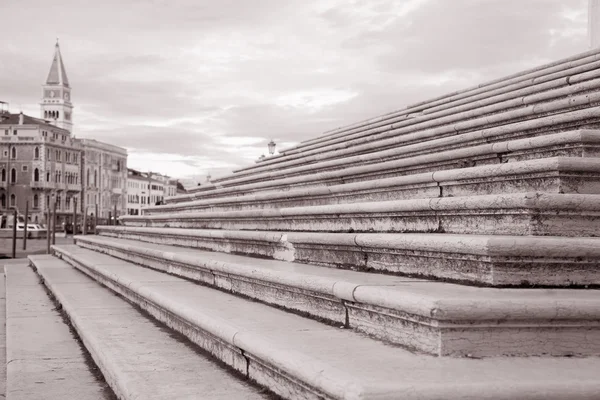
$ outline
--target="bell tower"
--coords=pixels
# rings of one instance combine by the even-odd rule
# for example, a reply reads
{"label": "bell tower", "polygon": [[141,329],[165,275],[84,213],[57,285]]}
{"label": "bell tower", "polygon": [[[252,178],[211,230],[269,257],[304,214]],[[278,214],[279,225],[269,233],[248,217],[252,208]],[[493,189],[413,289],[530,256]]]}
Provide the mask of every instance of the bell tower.
{"label": "bell tower", "polygon": [[71,102],[71,90],[64,65],[58,41],[57,39],[54,56],[49,73],[43,88],[43,93],[41,105],[41,118],[48,121],[52,124],[72,132],[72,114],[73,106]]}

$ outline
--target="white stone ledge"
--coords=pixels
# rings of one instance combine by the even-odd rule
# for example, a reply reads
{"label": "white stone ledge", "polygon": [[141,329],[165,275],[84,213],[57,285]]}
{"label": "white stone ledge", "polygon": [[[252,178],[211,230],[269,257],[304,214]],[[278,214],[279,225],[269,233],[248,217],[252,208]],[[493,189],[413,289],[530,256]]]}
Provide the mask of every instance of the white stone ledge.
{"label": "white stone ledge", "polygon": [[[600,171],[600,162],[597,158],[553,157],[541,159],[514,162],[390,177],[384,177],[390,174],[383,169],[368,168],[379,175],[371,179],[353,182],[351,174],[342,179],[352,182],[327,186],[298,188],[287,191],[269,192],[226,197],[226,190],[219,192],[223,197],[211,198],[146,208],[143,215],[153,215],[171,212],[186,212],[205,209],[225,211],[239,209],[303,206],[383,200],[406,200],[417,197],[456,196],[481,195],[486,194],[520,192],[531,190],[542,190],[548,192],[600,194],[598,175]],[[365,168],[348,168],[349,175],[358,169],[364,172]]]}
{"label": "white stone ledge", "polygon": [[[332,354],[340,354],[326,350],[321,353],[320,361],[314,366],[312,358],[316,355],[313,340],[306,340],[301,347],[294,346],[295,334],[288,337],[286,352],[278,348],[279,340],[269,341],[276,335],[286,335],[289,328],[282,320],[279,328],[276,332],[261,327],[261,321],[269,319],[269,324],[277,324],[277,316],[282,315],[274,311],[270,312],[261,304],[253,307],[265,311],[254,315],[251,329],[246,328],[247,322],[233,319],[227,315],[223,315],[223,307],[220,312],[211,310],[211,304],[218,304],[220,298],[228,295],[213,293],[214,302],[210,304],[205,296],[202,307],[193,307],[197,302],[191,292],[184,298],[189,299],[187,304],[182,304],[183,294],[190,291],[182,285],[178,285],[177,289],[180,294],[177,298],[171,298],[168,293],[173,291],[158,283],[138,286],[129,271],[132,268],[121,261],[107,261],[104,255],[85,253],[85,250],[71,251],[61,246],[56,246],[55,251],[70,263],[85,271],[92,271],[101,282],[105,281],[104,276],[110,280],[110,287],[130,297],[126,292],[130,289],[143,298],[136,301],[143,304],[145,298],[156,306],[161,307],[219,338],[243,350],[250,358],[280,368],[314,388],[333,394],[332,387],[327,384],[332,379],[338,382],[347,381],[349,370],[332,368],[336,364],[330,364],[325,360],[331,360]],[[361,356],[361,363],[380,361],[387,368],[394,368],[387,362],[405,362],[409,360],[396,359],[407,353],[402,350],[382,346],[383,351],[392,352],[391,357],[383,357],[379,354],[369,353],[362,353],[356,346],[354,357]],[[320,331],[324,335],[340,336],[332,332],[343,332],[324,326],[318,328],[306,326],[308,334],[318,341],[314,336]],[[524,297],[509,298],[507,293],[505,305],[519,302],[527,302],[538,297],[534,295]],[[357,386],[362,387],[370,374],[354,376]],[[584,330],[587,334],[587,340],[593,343],[595,335],[591,335],[593,325],[588,324]],[[525,338],[526,335],[515,330],[510,338],[514,342],[517,337]],[[483,305],[497,301],[494,295],[487,298]],[[341,343],[338,339],[337,345],[349,345],[347,333],[342,335],[347,339]],[[449,359],[437,359],[432,358],[430,362],[453,362]],[[412,299],[416,303],[423,303],[423,298],[417,295]],[[313,375],[313,368],[305,369],[306,364],[314,367],[321,372]],[[545,306],[534,302],[531,309],[540,309]],[[353,336],[352,341],[364,341],[369,339]],[[194,286],[192,290],[206,292],[209,290]],[[231,300],[226,303],[231,307],[236,307],[236,301]],[[560,302],[554,297],[551,301],[556,307]],[[502,363],[503,358],[494,358],[494,363]],[[507,324],[504,328],[494,328],[511,331],[511,327]],[[435,309],[429,314],[443,314]],[[289,320],[293,319],[300,321],[297,317],[285,316]],[[411,298],[409,294],[404,302],[410,303]],[[565,297],[566,302],[573,306],[573,299],[567,300]],[[451,337],[448,343],[456,343]],[[584,311],[589,319],[592,315]],[[587,302],[581,299],[582,306]],[[548,328],[544,325],[539,331]],[[310,325],[308,321],[301,324]],[[435,302],[433,306],[441,305]],[[504,313],[501,318],[507,318]],[[146,272],[143,276],[150,276]],[[335,341],[335,337],[328,338]],[[368,346],[375,346],[374,342]],[[593,312],[598,312],[596,307]],[[426,357],[423,362],[428,362]],[[299,348],[303,349],[301,354]]]}
{"label": "white stone ledge", "polygon": [[[600,284],[600,238],[534,237],[522,236],[430,234],[377,234],[371,233],[357,234],[292,232],[278,233],[226,231],[220,236],[212,231],[173,228],[102,227],[99,231],[101,235],[127,240],[137,240],[158,245],[175,245],[187,248],[265,257],[286,261],[293,261],[319,265],[327,265],[346,269],[371,270],[449,280],[481,285],[535,285],[560,286]],[[280,237],[279,241],[265,239],[271,235]]]}
{"label": "white stone ledge", "polygon": [[285,208],[276,209],[272,208],[254,210],[175,213],[141,216],[122,216],[121,221],[128,226],[142,226],[237,230],[259,230],[324,232],[428,232],[432,231],[450,233],[579,236],[597,236],[600,220],[600,195],[580,194],[552,194],[532,192],[525,193],[386,201]]}

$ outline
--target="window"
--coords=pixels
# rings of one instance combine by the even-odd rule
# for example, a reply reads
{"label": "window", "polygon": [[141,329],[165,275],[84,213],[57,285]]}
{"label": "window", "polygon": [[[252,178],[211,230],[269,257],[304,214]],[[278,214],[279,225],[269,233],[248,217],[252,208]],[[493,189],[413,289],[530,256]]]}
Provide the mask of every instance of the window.
{"label": "window", "polygon": [[15,159],[17,158],[17,154],[16,147],[13,146],[11,149],[11,159]]}
{"label": "window", "polygon": [[5,135],[9,135],[9,130],[5,130]]}
{"label": "window", "polygon": [[50,182],[50,172],[47,172],[46,177],[46,182]]}
{"label": "window", "polygon": [[19,132],[15,129],[13,132],[13,135],[17,135],[18,133]]}
{"label": "window", "polygon": [[35,147],[34,152],[34,159],[39,159],[39,148],[37,147]]}
{"label": "window", "polygon": [[28,165],[23,165],[22,168],[22,172],[27,172],[28,170]]}
{"label": "window", "polygon": [[2,169],[1,174],[1,181],[4,182],[6,181],[6,170],[4,169]]}
{"label": "window", "polygon": [[35,194],[33,198],[33,208],[35,209],[39,208],[39,198],[37,194]]}
{"label": "window", "polygon": [[10,198],[10,202],[9,207],[15,207],[16,205],[16,198],[15,194],[11,194]]}
{"label": "window", "polygon": [[39,172],[38,168],[35,168],[34,173],[34,180],[35,182],[39,182]]}
{"label": "window", "polygon": [[16,183],[17,178],[16,173],[16,169],[14,168],[12,169],[11,170],[11,178],[10,183]]}
{"label": "window", "polygon": [[88,167],[86,174],[86,178],[87,186],[90,186],[90,171]]}

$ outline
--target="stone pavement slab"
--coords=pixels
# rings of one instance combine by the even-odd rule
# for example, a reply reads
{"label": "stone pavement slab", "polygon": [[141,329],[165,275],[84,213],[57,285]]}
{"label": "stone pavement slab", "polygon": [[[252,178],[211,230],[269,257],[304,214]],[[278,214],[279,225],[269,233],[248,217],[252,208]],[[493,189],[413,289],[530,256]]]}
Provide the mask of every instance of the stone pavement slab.
{"label": "stone pavement slab", "polygon": [[103,381],[92,372],[81,347],[44,289],[37,276],[29,266],[21,260],[21,264],[13,263],[5,266],[6,278],[6,342],[7,376],[6,398],[10,400],[27,400],[48,399],[75,400],[112,399],[112,394]]}

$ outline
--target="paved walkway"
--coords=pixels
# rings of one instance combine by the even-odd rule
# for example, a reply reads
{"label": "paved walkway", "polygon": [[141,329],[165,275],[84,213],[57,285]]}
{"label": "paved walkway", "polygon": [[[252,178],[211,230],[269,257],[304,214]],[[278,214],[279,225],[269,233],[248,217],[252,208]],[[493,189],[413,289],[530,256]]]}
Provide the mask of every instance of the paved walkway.
{"label": "paved walkway", "polygon": [[[47,245],[46,238],[41,239],[27,239],[27,250],[23,250],[23,239],[17,239],[16,259],[25,258],[29,255],[36,254],[45,254]],[[7,258],[12,258],[12,239],[0,238],[0,259]],[[57,233],[56,240],[56,244],[72,244],[73,240],[72,236],[65,238]]]}

